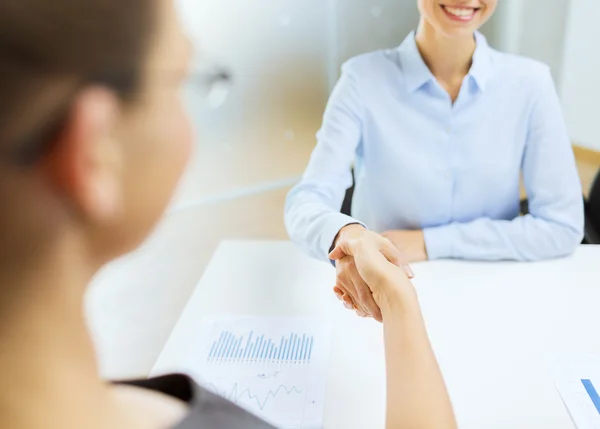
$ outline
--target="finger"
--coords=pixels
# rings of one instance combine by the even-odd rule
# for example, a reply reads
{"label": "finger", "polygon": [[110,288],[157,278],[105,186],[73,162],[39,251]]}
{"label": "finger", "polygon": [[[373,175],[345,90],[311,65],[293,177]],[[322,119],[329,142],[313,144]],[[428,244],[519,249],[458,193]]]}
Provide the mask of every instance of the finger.
{"label": "finger", "polygon": [[342,297],[342,301],[345,307],[351,310],[353,310],[357,309],[355,302],[349,295],[345,294],[343,294]]}
{"label": "finger", "polygon": [[[357,308],[366,313],[369,314],[369,310],[361,303],[357,288],[353,278],[361,279],[358,274],[352,257],[346,256],[340,260],[338,266],[339,272],[337,280],[338,282],[338,286],[350,300],[353,304],[353,308]],[[352,277],[351,273],[357,274]]]}
{"label": "finger", "polygon": [[354,303],[350,297],[342,290],[338,287],[336,286],[334,289],[334,294],[336,295],[337,299],[341,301],[343,304],[346,300],[347,301],[352,305],[352,308],[354,308]]}
{"label": "finger", "polygon": [[[370,254],[374,256],[372,252],[377,252],[387,261],[403,269],[409,280],[415,277],[413,270],[403,257],[400,251],[395,247],[391,241],[377,234],[373,234],[366,242],[364,239],[353,239],[340,241],[338,245],[330,255],[330,259],[337,259],[342,262],[346,257],[352,257],[362,259],[366,255]],[[356,295],[352,293],[352,297],[356,300],[358,299]]]}
{"label": "finger", "polygon": [[356,314],[360,317],[362,318],[366,318],[367,316],[368,315],[360,310],[356,310]]}
{"label": "finger", "polygon": [[367,309],[366,313],[363,309],[367,316],[373,317],[376,320],[381,322],[383,320],[381,311],[379,307],[375,302],[373,298],[372,293],[366,284],[360,289],[359,293],[360,297],[361,307]]}
{"label": "finger", "polygon": [[334,291],[341,301],[344,302],[346,301],[354,307],[354,302],[351,297],[351,296],[346,293],[341,287],[337,286],[336,286]]}
{"label": "finger", "polygon": [[328,258],[334,261],[338,261],[343,258],[347,256],[348,256],[341,243],[335,247],[335,249],[329,254]]}
{"label": "finger", "polygon": [[[365,241],[362,239],[343,239],[345,240],[340,240],[334,249],[329,255],[329,258],[332,260],[338,261],[348,256],[355,256],[357,251],[359,250],[360,244]],[[373,246],[375,244],[369,239],[368,243]]]}
{"label": "finger", "polygon": [[402,266],[404,262],[403,256],[401,252],[389,239],[384,236],[380,236],[377,242],[378,247],[380,251],[386,258],[390,262],[398,266]]}
{"label": "finger", "polygon": [[382,320],[381,310],[374,300],[371,290],[357,271],[356,266],[352,265],[350,268],[349,273],[351,279],[357,291],[358,301],[360,304],[359,310],[379,321]]}
{"label": "finger", "polygon": [[[391,241],[385,235],[379,235],[377,246],[380,251],[388,261],[403,269],[409,278],[414,278],[414,273],[412,269],[401,253]],[[340,260],[347,256],[355,256],[357,251],[356,246],[360,245],[358,240],[344,240],[339,242],[335,249],[329,255],[330,259],[335,260]]]}
{"label": "finger", "polygon": [[[362,299],[356,283],[355,284],[351,277],[350,282],[353,286],[349,288],[347,294],[346,292],[347,300],[353,304],[353,309],[357,309],[369,315],[371,314],[371,310],[366,306]],[[360,276],[357,277],[360,279]]]}
{"label": "finger", "polygon": [[385,236],[381,236],[385,239],[381,241],[380,246],[380,251],[388,261],[401,268],[405,271],[406,275],[411,279],[415,277],[414,272],[402,254],[389,239],[385,238]]}
{"label": "finger", "polygon": [[346,308],[353,310],[360,310],[366,313],[369,311],[360,303],[359,296],[355,297],[349,294],[344,294],[342,298],[343,301]]}
{"label": "finger", "polygon": [[344,296],[343,299],[343,303],[345,308],[349,310],[354,310],[355,308],[354,302],[353,301],[350,297],[346,296]]}
{"label": "finger", "polygon": [[359,308],[352,299],[352,298],[346,295],[343,298],[343,300],[345,300],[350,304],[352,305],[352,310],[358,310]]}
{"label": "finger", "polygon": [[345,291],[338,286],[335,286],[333,292],[334,290],[334,293],[338,299],[338,300],[343,301],[344,297],[346,295]]}

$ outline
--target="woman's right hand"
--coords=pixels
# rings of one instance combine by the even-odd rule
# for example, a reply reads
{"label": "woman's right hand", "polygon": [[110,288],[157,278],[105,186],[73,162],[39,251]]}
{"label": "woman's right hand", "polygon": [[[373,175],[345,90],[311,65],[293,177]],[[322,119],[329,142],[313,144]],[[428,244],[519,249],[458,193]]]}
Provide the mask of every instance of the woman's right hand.
{"label": "woman's right hand", "polygon": [[389,240],[375,233],[366,231],[362,234],[342,236],[337,240],[335,248],[329,256],[332,260],[341,261],[350,258],[358,274],[371,291],[372,298],[380,309],[391,304],[390,300],[399,299],[407,294],[414,296],[414,290],[408,276],[412,276],[412,272],[408,266],[402,262],[397,250]]}
{"label": "woman's right hand", "polygon": [[372,292],[372,296],[381,309],[384,323],[384,335],[386,362],[387,392],[387,428],[444,428],[453,429],[457,427],[450,400],[438,365],[430,343],[419,305],[416,292],[404,270],[390,261],[388,251],[389,241],[383,237],[370,235],[356,238],[340,239],[329,257],[334,260],[350,257],[354,259],[357,270]]}

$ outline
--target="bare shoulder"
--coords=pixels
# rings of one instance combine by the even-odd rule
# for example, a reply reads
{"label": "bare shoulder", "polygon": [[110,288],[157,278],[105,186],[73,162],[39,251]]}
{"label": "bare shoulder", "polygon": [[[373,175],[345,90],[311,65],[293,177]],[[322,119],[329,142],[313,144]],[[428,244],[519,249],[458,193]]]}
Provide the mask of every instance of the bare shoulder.
{"label": "bare shoulder", "polygon": [[113,387],[113,396],[118,406],[122,411],[129,424],[128,429],[131,427],[142,429],[164,429],[171,428],[184,419],[188,411],[188,409],[185,403],[176,399],[163,394],[136,387],[120,385]]}

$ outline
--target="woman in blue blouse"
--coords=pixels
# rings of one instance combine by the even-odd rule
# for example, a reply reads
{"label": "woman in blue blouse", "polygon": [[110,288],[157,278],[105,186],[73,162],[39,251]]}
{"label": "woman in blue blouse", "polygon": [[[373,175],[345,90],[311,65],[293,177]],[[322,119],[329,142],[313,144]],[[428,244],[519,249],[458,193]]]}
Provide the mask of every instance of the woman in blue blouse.
{"label": "woman in blue blouse", "polygon": [[[410,34],[398,48],[370,53],[353,58],[344,65],[342,76],[330,99],[312,158],[302,181],[288,196],[285,217],[290,236],[313,255],[325,259],[337,236],[361,236],[366,228],[382,233],[404,253],[408,262],[444,258],[530,261],[564,256],[573,252],[583,236],[583,207],[580,184],[570,143],[549,68],[534,60],[499,52],[489,47],[484,36],[476,31],[494,14],[497,0],[418,0],[421,18],[417,32]],[[351,184],[351,165],[357,174],[351,218],[340,213],[340,207],[346,190]],[[529,215],[519,216],[520,183],[522,175],[529,200]],[[357,300],[359,294],[350,284],[346,292]],[[349,271],[341,263],[338,274]]]}

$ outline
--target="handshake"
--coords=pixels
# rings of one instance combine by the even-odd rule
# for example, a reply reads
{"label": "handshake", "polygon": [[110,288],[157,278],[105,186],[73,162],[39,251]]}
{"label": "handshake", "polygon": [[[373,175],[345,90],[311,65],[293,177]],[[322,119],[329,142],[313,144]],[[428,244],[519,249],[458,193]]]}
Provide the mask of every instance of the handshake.
{"label": "handshake", "polygon": [[408,292],[414,291],[409,281],[414,275],[409,263],[428,260],[423,231],[391,231],[381,234],[369,231],[359,224],[352,224],[341,229],[334,243],[334,248],[329,257],[336,261],[337,277],[334,292],[347,309],[355,311],[359,317],[371,317],[380,322],[384,320],[385,310],[394,304],[394,300],[401,299]]}

